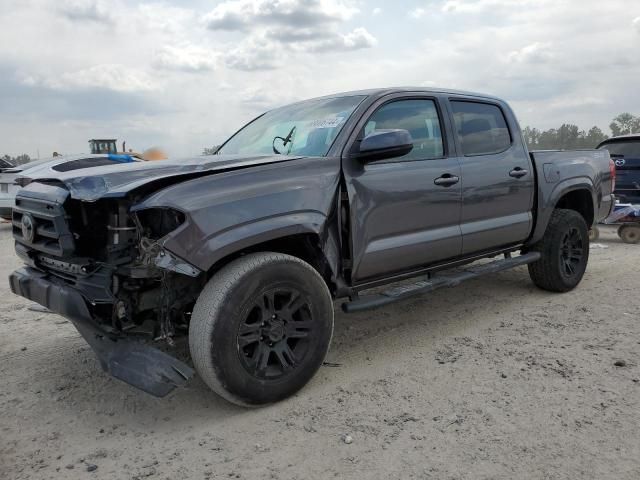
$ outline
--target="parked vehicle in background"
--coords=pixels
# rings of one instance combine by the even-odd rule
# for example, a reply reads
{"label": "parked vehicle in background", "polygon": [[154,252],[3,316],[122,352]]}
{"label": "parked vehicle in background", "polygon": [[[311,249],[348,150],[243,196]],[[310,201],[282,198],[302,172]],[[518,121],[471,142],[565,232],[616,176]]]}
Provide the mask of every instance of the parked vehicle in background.
{"label": "parked vehicle in background", "polygon": [[615,196],[620,202],[640,205],[640,133],[635,134],[619,136],[608,139],[601,143],[597,148],[608,150],[612,159],[615,163],[616,169]]}
{"label": "parked vehicle in background", "polygon": [[[614,210],[607,218],[602,221],[602,224],[618,226],[617,233],[619,237],[624,243],[635,244],[640,243],[640,205],[627,204],[621,203],[616,203]],[[589,232],[590,241],[595,241],[599,239],[600,233],[599,227],[594,225]]]}
{"label": "parked vehicle in background", "polygon": [[[48,173],[18,192],[12,221],[17,253],[27,265],[10,275],[11,290],[70,319],[97,354],[103,368],[116,377],[159,397],[185,382],[194,372],[188,365],[151,346],[149,342],[187,335],[195,368],[209,387],[228,400],[242,405],[259,405],[284,399],[305,385],[322,364],[333,334],[333,300],[343,299],[346,313],[376,307],[493,272],[527,264],[534,284],[553,293],[573,290],[583,278],[589,255],[588,228],[611,213],[613,169],[608,152],[600,150],[528,152],[512,108],[498,98],[470,93],[412,88],[352,92],[305,101],[270,111],[246,125],[219,148],[216,155],[176,161],[134,163]],[[367,294],[373,288],[418,276],[418,281]],[[491,262],[450,271],[480,259],[499,257]]]}
{"label": "parked vehicle in background", "polygon": [[2,178],[1,174],[6,170],[14,168],[13,164],[3,159],[0,159],[0,219],[11,220],[11,207],[13,200],[14,194],[9,192],[9,183],[2,182]]}
{"label": "parked vehicle in background", "polygon": [[0,173],[4,170],[9,168],[13,168],[14,166],[12,163],[4,159],[0,158]]}
{"label": "parked vehicle in background", "polygon": [[57,156],[35,161],[5,169],[0,172],[0,218],[11,220],[11,214],[17,192],[35,178],[47,178],[58,173],[96,166],[135,161],[131,156],[123,155],[89,155]]}

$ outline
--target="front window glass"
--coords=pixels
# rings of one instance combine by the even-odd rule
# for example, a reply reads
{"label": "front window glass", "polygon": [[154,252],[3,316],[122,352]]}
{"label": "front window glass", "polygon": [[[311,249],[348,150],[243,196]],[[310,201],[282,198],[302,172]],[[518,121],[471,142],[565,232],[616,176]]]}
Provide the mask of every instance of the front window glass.
{"label": "front window glass", "polygon": [[390,102],[383,106],[374,113],[364,127],[363,137],[378,130],[395,129],[403,129],[408,131],[411,135],[414,147],[410,153],[400,158],[404,160],[422,160],[442,158],[444,154],[442,131],[437,109],[433,100],[413,99]]}
{"label": "front window glass", "polygon": [[325,156],[333,142],[355,109],[365,97],[361,96],[342,97],[312,100],[287,106],[268,112],[247,125],[237,133],[218,150],[217,154],[238,154],[259,155],[276,154],[302,156]]}

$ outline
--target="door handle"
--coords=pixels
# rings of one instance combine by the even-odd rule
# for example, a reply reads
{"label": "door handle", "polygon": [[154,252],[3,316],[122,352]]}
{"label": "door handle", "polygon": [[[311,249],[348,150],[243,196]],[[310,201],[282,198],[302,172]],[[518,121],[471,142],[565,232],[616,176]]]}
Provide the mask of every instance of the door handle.
{"label": "door handle", "polygon": [[514,178],[521,178],[525,176],[529,173],[528,170],[523,169],[520,167],[516,167],[516,168],[511,171],[510,171],[509,175]]}
{"label": "door handle", "polygon": [[460,179],[458,178],[460,177],[453,175],[449,174],[445,174],[440,177],[434,180],[434,184],[438,186],[449,187],[454,185],[458,183]]}

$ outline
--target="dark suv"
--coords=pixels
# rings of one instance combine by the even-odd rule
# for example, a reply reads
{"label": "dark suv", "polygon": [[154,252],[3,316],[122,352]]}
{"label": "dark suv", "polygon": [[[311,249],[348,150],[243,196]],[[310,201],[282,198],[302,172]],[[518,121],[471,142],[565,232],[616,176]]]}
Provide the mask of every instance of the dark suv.
{"label": "dark suv", "polygon": [[597,148],[609,150],[610,155],[616,166],[616,171],[615,194],[617,199],[624,203],[640,204],[640,133],[615,137],[604,141]]}

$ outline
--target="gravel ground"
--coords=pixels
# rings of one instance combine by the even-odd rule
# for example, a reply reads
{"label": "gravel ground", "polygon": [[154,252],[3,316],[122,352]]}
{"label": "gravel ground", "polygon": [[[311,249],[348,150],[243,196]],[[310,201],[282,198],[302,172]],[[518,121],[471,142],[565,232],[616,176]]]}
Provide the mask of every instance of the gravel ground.
{"label": "gravel ground", "polygon": [[[372,312],[336,316],[336,331],[328,362],[309,385],[292,399],[263,409],[246,410],[231,405],[211,394],[199,379],[164,399],[155,399],[105,375],[71,324],[55,315],[29,310],[27,301],[11,295],[5,280],[0,281],[0,413],[0,479],[161,479],[256,478],[293,479],[361,478],[386,479],[516,479],[640,479],[640,321],[640,285],[638,247],[620,243],[612,229],[605,229],[600,243],[594,246],[587,275],[578,289],[562,296],[534,289],[524,267]],[[14,254],[8,224],[0,225],[0,279],[21,264]]]}

